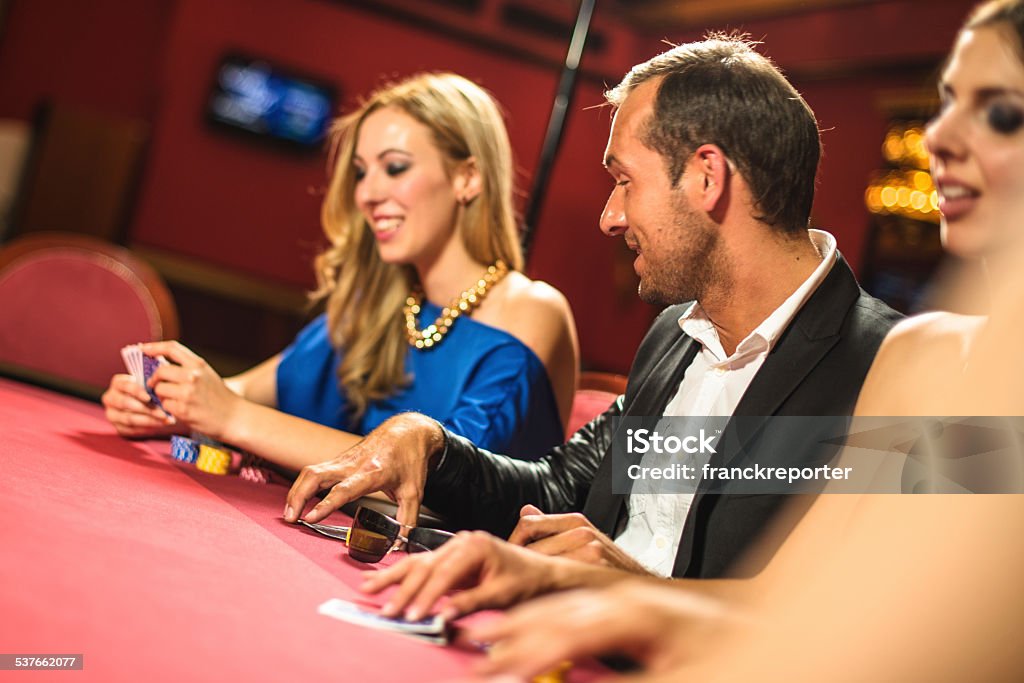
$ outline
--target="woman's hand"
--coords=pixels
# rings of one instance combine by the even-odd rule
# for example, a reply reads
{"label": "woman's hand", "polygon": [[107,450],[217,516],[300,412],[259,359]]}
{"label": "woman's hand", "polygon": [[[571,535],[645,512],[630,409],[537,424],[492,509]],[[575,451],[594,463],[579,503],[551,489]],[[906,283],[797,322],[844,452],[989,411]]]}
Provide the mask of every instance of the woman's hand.
{"label": "woman's hand", "polygon": [[633,578],[599,590],[582,590],[563,592],[525,603],[499,618],[470,628],[466,635],[469,639],[493,644],[488,657],[477,667],[480,673],[491,675],[501,672],[528,678],[553,668],[560,662],[586,656],[621,653],[636,661],[653,680],[660,674],[679,670],[707,651],[727,631],[747,627],[747,616],[715,599],[685,589],[669,581]]}
{"label": "woman's hand", "polygon": [[163,356],[174,363],[162,364],[153,374],[149,382],[166,410],[191,429],[216,439],[225,440],[225,434],[229,433],[231,421],[235,419],[244,400],[229,388],[224,381],[204,359],[176,341],[143,343],[142,351],[150,356]]}
{"label": "woman's hand", "polygon": [[109,386],[102,396],[102,403],[105,409],[105,415],[120,435],[127,438],[141,438],[170,435],[177,431],[176,421],[153,404],[148,393],[130,374],[118,374],[113,376]]}

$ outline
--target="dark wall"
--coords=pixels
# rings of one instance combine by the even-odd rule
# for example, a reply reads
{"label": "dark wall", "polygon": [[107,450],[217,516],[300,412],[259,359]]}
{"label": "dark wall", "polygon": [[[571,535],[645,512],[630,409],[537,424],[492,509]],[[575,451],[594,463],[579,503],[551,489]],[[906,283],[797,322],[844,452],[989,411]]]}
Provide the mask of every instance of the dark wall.
{"label": "dark wall", "polygon": [[29,120],[40,100],[49,98],[122,116],[150,118],[157,113],[159,90],[155,81],[163,59],[165,36],[177,0],[92,0],[85,2],[70,0],[15,0],[8,3],[0,35],[0,116]]}
{"label": "dark wall", "polygon": [[[237,50],[334,81],[347,105],[385,79],[427,69],[459,71],[490,89],[505,106],[524,193],[536,163],[558,76],[556,66],[495,49],[347,3],[303,0],[14,0],[4,21],[0,54],[0,117],[28,118],[41,97],[121,115],[146,118],[153,131],[129,231],[129,241],[284,285],[311,286],[310,260],[321,244],[317,208],[326,173],[323,157],[296,158],[218,134],[203,123],[203,107],[217,62],[226,50]],[[786,69],[820,117],[826,148],[814,222],[833,231],[855,269],[860,261],[867,218],[862,198],[869,172],[878,166],[886,116],[878,101],[886,90],[920,85],[924,65],[938,63],[971,2],[905,0],[796,15],[741,26],[765,41],[764,50]],[[588,108],[602,103],[600,75],[582,80],[539,224],[529,271],[565,291],[576,313],[586,365],[625,372],[653,312],[635,298],[635,279],[620,241],[603,238],[596,223],[611,183],[600,164],[609,119],[607,110]],[[606,39],[606,54],[584,63],[612,83],[632,65],[662,49],[661,38],[679,41],[699,36],[697,32],[646,34],[628,30],[618,18],[601,14],[596,25]],[[561,56],[564,45],[523,41],[527,51]]]}

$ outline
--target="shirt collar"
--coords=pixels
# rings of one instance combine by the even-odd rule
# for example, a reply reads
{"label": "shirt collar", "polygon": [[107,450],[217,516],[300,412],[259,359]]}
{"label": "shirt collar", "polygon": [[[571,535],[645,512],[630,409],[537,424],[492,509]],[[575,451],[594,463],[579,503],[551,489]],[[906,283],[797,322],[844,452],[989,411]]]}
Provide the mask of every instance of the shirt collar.
{"label": "shirt collar", "polygon": [[836,240],[830,233],[820,230],[810,229],[809,234],[810,240],[822,258],[821,262],[811,274],[784,302],[763,321],[738,345],[733,355],[726,358],[716,329],[696,300],[679,316],[678,323],[683,332],[694,339],[721,361],[733,361],[743,357],[769,351],[800,309],[825,278],[837,260]]}

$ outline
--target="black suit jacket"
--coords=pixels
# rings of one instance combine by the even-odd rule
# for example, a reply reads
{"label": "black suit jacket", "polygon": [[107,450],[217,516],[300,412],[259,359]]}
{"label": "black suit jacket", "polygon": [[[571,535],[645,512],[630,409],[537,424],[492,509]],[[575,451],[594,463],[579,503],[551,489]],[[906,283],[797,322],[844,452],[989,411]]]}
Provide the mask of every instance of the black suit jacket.
{"label": "black suit jacket", "polygon": [[[658,317],[637,351],[626,391],[607,411],[577,432],[567,442],[535,462],[525,462],[487,452],[449,432],[447,452],[436,471],[428,477],[424,503],[462,528],[482,528],[506,536],[517,523],[519,507],[530,502],[549,513],[581,511],[603,532],[614,535],[626,511],[626,496],[612,492],[612,465],[613,417],[662,416],[700,345],[681,331],[677,321],[687,304],[669,307]],[[743,396],[733,415],[849,415],[880,343],[901,315],[861,290],[841,255],[824,281],[801,308],[776,343]],[[786,497],[774,495],[710,495],[699,487],[683,530],[673,573],[676,577],[721,577],[777,514]]]}

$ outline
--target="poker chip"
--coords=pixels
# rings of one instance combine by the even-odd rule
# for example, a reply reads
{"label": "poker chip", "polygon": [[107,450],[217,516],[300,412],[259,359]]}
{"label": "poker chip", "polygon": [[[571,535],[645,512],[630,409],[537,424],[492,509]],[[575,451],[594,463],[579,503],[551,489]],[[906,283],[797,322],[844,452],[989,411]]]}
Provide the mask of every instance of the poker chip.
{"label": "poker chip", "polygon": [[239,471],[239,477],[247,481],[260,484],[265,484],[269,483],[269,475],[262,467],[242,466]]}
{"label": "poker chip", "polygon": [[230,471],[232,460],[231,452],[223,448],[212,446],[204,443],[199,445],[199,455],[195,462],[196,468],[210,474],[227,475]]}
{"label": "poker chip", "polygon": [[171,455],[175,460],[191,464],[196,462],[199,455],[199,444],[194,440],[186,437],[178,436],[172,436],[171,441]]}
{"label": "poker chip", "polygon": [[265,461],[261,458],[250,453],[242,453],[241,460],[238,472],[238,476],[243,479],[254,483],[265,484],[270,483],[272,474]]}

